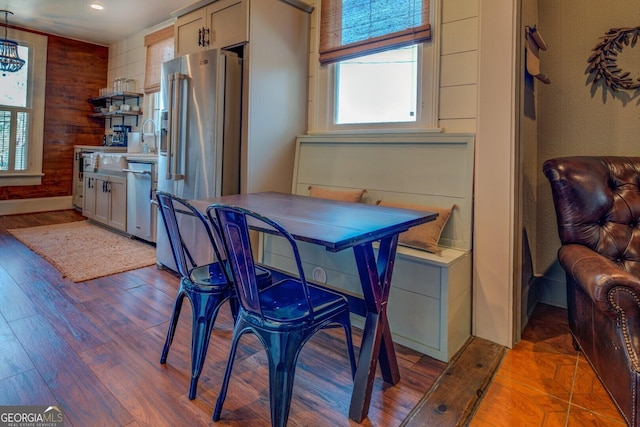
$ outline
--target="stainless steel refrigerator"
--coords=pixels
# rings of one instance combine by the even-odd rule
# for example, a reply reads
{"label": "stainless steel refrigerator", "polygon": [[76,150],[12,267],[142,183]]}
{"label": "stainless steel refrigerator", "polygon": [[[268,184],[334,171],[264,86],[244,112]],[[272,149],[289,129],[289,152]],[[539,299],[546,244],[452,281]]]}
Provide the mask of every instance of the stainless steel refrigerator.
{"label": "stainless steel refrigerator", "polygon": [[[240,193],[240,149],[242,82],[242,60],[234,53],[213,49],[176,58],[162,64],[161,85],[162,121],[158,165],[158,191],[168,192],[187,200]],[[209,243],[197,228],[193,218],[186,215],[178,215],[183,231],[183,238],[187,244],[199,248],[192,254],[198,262],[210,262],[213,256]],[[158,265],[175,270],[175,264],[164,224],[158,214],[156,247]]]}

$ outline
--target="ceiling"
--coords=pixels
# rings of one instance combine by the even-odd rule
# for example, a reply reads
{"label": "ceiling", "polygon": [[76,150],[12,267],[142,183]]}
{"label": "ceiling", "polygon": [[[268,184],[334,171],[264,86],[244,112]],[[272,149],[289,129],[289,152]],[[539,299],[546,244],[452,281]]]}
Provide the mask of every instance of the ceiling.
{"label": "ceiling", "polygon": [[[41,0],[0,0],[0,10],[8,10],[14,13],[8,15],[8,22],[10,26],[14,25],[47,33],[103,45],[108,45],[170,19],[171,13],[195,2],[195,0]],[[90,3],[101,3],[105,10],[99,11],[90,8]],[[4,26],[5,14],[0,14],[0,20],[2,24],[0,37],[4,37]]]}

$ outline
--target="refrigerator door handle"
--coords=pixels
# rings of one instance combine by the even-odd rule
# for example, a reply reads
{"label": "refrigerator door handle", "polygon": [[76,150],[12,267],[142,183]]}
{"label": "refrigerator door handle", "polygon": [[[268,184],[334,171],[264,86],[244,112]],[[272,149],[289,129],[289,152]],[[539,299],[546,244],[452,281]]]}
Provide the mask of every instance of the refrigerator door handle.
{"label": "refrigerator door handle", "polygon": [[144,170],[144,171],[132,169],[124,168],[126,169],[122,169],[122,172],[127,173],[131,173],[135,175],[135,174],[142,175],[151,175],[151,172],[149,171]]}
{"label": "refrigerator door handle", "polygon": [[175,83],[174,81],[175,75],[172,73],[168,75],[169,85],[168,91],[167,120],[169,126],[169,130],[166,135],[166,154],[167,158],[165,174],[166,180],[170,180],[173,178],[171,168],[172,150],[174,138],[175,130],[174,115],[175,117],[174,106],[174,89]]}
{"label": "refrigerator door handle", "polygon": [[187,78],[186,74],[176,73],[172,76],[173,80],[173,96],[175,103],[172,110],[172,135],[170,143],[171,148],[168,154],[168,165],[171,169],[167,176],[172,175],[172,180],[182,180],[185,178],[184,174],[178,174],[179,162],[179,155],[181,152],[181,147],[185,142],[180,140],[183,130],[179,126],[183,114],[182,109],[184,100],[182,90],[183,92],[183,83]]}

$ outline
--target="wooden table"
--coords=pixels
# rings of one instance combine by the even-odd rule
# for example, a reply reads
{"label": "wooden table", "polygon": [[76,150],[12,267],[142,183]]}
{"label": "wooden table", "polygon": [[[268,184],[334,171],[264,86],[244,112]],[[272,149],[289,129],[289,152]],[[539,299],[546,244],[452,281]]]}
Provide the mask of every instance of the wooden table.
{"label": "wooden table", "polygon": [[[433,213],[355,203],[335,201],[288,194],[267,192],[227,196],[189,201],[203,213],[210,204],[219,203],[242,207],[264,215],[281,224],[295,239],[323,246],[333,252],[353,248],[366,308],[365,322],[352,395],[349,417],[359,423],[367,416],[376,369],[379,361],[384,381],[396,385],[400,377],[386,312],[397,245],[398,234],[412,227],[435,219],[437,214]],[[373,242],[379,242],[378,257],[373,250]]]}

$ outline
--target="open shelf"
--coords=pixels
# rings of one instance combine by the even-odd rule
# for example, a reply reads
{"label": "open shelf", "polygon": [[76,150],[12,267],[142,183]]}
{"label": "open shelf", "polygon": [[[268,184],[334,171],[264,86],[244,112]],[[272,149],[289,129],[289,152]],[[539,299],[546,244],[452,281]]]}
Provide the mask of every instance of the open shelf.
{"label": "open shelf", "polygon": [[110,104],[116,101],[120,101],[124,102],[128,99],[137,99],[141,98],[145,95],[141,93],[127,92],[118,92],[107,95],[91,98],[90,97],[89,102],[95,105],[103,105]]}
{"label": "open shelf", "polygon": [[140,111],[127,111],[117,110],[117,111],[102,113],[94,113],[90,115],[90,117],[99,118],[104,118],[108,119],[113,117],[122,116],[138,116],[142,114],[142,112]]}
{"label": "open shelf", "polygon": [[[113,105],[120,105],[125,104],[127,100],[135,100],[135,105],[139,105],[139,100],[145,95],[141,93],[129,92],[117,92],[108,95],[91,98],[90,97],[89,102],[96,107],[101,107],[108,108]],[[122,124],[124,125],[125,119],[129,117],[135,117],[135,125],[138,125],[139,116],[142,115],[142,111],[124,111],[119,109],[115,111],[97,112],[88,115],[92,118],[98,118],[108,120],[120,119]]]}

